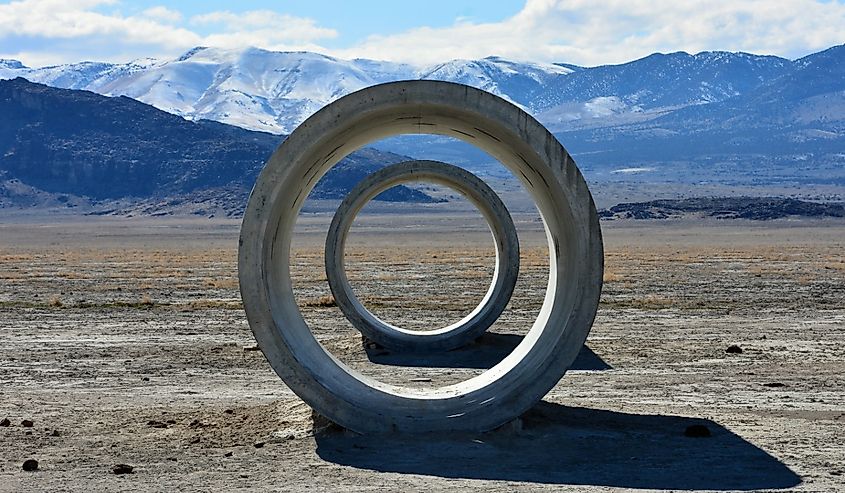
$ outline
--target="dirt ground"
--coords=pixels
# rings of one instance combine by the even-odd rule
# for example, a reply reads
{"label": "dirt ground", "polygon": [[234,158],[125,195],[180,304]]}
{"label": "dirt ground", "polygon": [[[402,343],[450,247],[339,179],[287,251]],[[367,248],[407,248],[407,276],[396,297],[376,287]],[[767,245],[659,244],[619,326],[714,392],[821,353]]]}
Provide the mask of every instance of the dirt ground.
{"label": "dirt ground", "polygon": [[[560,383],[517,425],[478,435],[358,436],[318,419],[275,375],[254,342],[240,304],[236,264],[238,223],[233,221],[69,219],[59,223],[0,221],[0,419],[9,418],[8,426],[0,427],[0,491],[434,491],[487,490],[603,491],[620,489],[845,491],[845,223],[800,221],[752,222],[604,222],[606,269],[601,308],[584,351]],[[350,279],[366,305],[391,322],[418,329],[457,320],[483,297],[492,271],[492,246],[480,220],[449,216],[428,223],[421,217],[370,216],[355,223],[348,251]],[[406,385],[436,386],[468,378],[492,366],[515,346],[538,312],[549,268],[539,224],[530,217],[516,217],[522,243],[522,270],[510,307],[484,338],[468,348],[414,362],[403,356],[362,347],[360,338],[332,304],[321,263],[325,216],[303,217],[295,246],[293,271],[299,304],[319,340],[347,364],[381,380]],[[684,436],[692,425],[705,425],[710,437]],[[132,474],[113,474],[115,464],[133,465]],[[38,471],[22,471],[26,459],[38,460]],[[740,354],[725,352],[733,344],[742,349]]]}

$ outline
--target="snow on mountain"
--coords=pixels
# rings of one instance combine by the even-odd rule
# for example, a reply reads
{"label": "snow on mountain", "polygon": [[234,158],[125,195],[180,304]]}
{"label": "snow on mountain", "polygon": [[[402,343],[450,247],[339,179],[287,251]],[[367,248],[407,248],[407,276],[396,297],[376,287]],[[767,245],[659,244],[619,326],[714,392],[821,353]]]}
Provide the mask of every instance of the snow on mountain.
{"label": "snow on mountain", "polygon": [[9,70],[13,70],[26,69],[27,67],[23,65],[20,61],[11,59],[0,59],[0,71],[5,69]]}
{"label": "snow on mountain", "polygon": [[96,91],[108,95],[126,95],[167,111],[192,119],[211,119],[251,129],[280,133],[288,133],[311,114],[329,102],[343,95],[367,86],[400,78],[409,78],[413,72],[406,66],[365,60],[346,61],[314,53],[302,52],[271,52],[254,48],[235,50],[196,48],[176,59],[115,78],[107,83],[97,86]]}
{"label": "snow on mountain", "polygon": [[497,57],[489,57],[479,60],[453,60],[418,72],[417,76],[422,79],[443,80],[471,85],[500,96],[518,104],[529,110],[534,110],[532,103],[534,96],[556,77],[572,73],[573,69],[551,64],[521,63],[510,61]]}
{"label": "snow on mountain", "polygon": [[[10,79],[20,76],[32,81],[55,87],[71,89],[82,89],[100,92],[99,87],[108,82],[135,72],[148,69],[158,63],[155,59],[140,59],[124,64],[117,64],[87,61],[71,64],[44,67],[40,68],[29,68],[17,61],[7,60],[0,62],[0,79]],[[15,62],[11,67],[6,63],[6,71],[3,62]]]}
{"label": "snow on mountain", "polygon": [[679,52],[668,54],[657,53],[625,64],[603,66],[577,71],[569,77],[557,78],[550,82],[537,97],[538,110],[547,110],[562,104],[589,101],[595,98],[615,96],[630,104],[646,109],[668,108],[721,101],[748,92],[762,83],[780,76],[792,69],[792,62],[778,57],[750,55],[745,53],[703,52],[695,55]]}
{"label": "snow on mountain", "polygon": [[6,60],[0,63],[0,78],[24,77],[32,81],[62,88],[85,89],[109,96],[125,95],[190,119],[211,119],[251,129],[287,134],[312,113],[341,96],[371,85],[397,80],[427,78],[465,83],[491,91],[530,109],[530,96],[555,77],[569,73],[572,69],[556,65],[529,63],[524,64],[493,57],[475,61],[457,60],[432,67],[417,67],[405,64],[363,59],[343,60],[311,52],[273,52],[255,48],[233,50],[197,47],[175,59],[167,61],[144,60],[123,64],[85,62],[60,66],[30,69],[15,61]]}
{"label": "snow on mountain", "polygon": [[28,74],[31,69],[17,60],[7,59],[0,59],[0,79],[11,79]]}
{"label": "snow on mountain", "polygon": [[32,81],[62,88],[85,89],[109,96],[125,95],[189,119],[208,119],[274,133],[288,133],[312,113],[341,96],[370,85],[403,79],[434,79],[463,83],[484,89],[520,105],[555,130],[606,126],[648,120],[683,107],[723,101],[746,93],[795,69],[797,63],[777,57],[721,52],[656,54],[624,64],[586,68],[561,64],[523,63],[492,57],[476,60],[454,60],[428,67],[364,59],[344,60],[309,52],[273,52],[255,48],[229,49],[197,47],[172,60],[141,59],[125,64],[88,62],[31,69],[14,60],[0,60],[0,78],[24,77]]}

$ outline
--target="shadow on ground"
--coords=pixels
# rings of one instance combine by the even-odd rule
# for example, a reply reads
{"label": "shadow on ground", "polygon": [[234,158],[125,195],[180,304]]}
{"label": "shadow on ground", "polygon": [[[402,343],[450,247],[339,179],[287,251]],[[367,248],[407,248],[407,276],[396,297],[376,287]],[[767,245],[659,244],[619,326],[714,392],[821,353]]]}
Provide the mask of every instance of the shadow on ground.
{"label": "shadow on ground", "polygon": [[[514,481],[555,484],[608,486],[613,487],[688,490],[746,490],[787,488],[800,484],[800,478],[776,458],[712,421],[675,416],[643,415],[571,407],[542,402],[523,416],[523,431],[496,431],[478,435],[376,436],[353,436],[335,431],[317,435],[317,453],[322,459],[339,464],[377,471],[427,475],[450,478]],[[689,425],[704,425],[711,431],[711,437],[688,438],[684,433]]]}
{"label": "shadow on ground", "polygon": [[[462,368],[489,369],[499,362],[513,350],[522,340],[522,336],[510,334],[488,333],[483,334],[475,343],[447,352],[424,354],[393,353],[382,348],[366,347],[366,351],[369,359],[372,363],[384,365],[441,368]],[[585,370],[598,371],[611,369],[611,366],[604,361],[587,346],[583,346],[570,370]]]}

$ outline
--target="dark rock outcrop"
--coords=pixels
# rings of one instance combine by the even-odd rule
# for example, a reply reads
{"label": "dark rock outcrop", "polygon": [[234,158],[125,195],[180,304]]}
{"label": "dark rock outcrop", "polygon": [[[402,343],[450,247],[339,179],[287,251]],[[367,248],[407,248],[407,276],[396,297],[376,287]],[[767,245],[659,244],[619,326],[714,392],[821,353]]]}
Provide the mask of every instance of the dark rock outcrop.
{"label": "dark rock outcrop", "polygon": [[717,197],[715,198],[695,198],[671,200],[659,200],[635,203],[624,203],[599,211],[599,216],[603,219],[656,219],[679,218],[690,216],[707,216],[719,219],[734,219],[767,220],[789,217],[845,217],[845,205],[838,203],[819,203],[787,198],[765,197]]}

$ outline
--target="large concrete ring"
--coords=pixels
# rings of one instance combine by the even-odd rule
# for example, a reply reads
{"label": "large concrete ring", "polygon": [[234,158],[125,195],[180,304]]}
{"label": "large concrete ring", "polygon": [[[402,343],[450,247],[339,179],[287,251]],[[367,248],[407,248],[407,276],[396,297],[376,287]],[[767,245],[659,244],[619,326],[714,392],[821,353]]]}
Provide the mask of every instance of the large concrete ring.
{"label": "large concrete ring", "polygon": [[[354,327],[371,340],[387,348],[397,351],[419,352],[448,350],[460,347],[477,339],[497,320],[510,300],[517,280],[519,268],[519,241],[511,216],[499,197],[486,183],[473,174],[457,166],[435,161],[414,160],[390,165],[367,176],[352,189],[336,210],[326,238],[325,263],[327,280],[337,305]],[[363,206],[380,193],[396,185],[414,181],[431,182],[447,186],[459,192],[477,207],[487,221],[494,239],[496,262],[491,285],[479,305],[461,320],[446,327],[422,331],[403,329],[381,320],[367,309],[356,296],[347,278],[344,257],[346,238],[356,216]]]}
{"label": "large concrete ring", "polygon": [[[239,281],[245,311],[256,340],[275,371],[291,389],[318,413],[355,432],[490,430],[524,413],[554,387],[565,373],[585,341],[597,310],[602,283],[603,253],[601,234],[594,202],[579,169],[557,139],[530,115],[502,98],[468,86],[440,81],[421,80],[396,82],[369,87],[336,100],[305,120],[276,150],[260,174],[248,202],[241,230],[239,254]],[[295,302],[290,272],[290,247],[297,216],[306,197],[326,171],[345,156],[372,141],[395,135],[413,133],[438,134],[458,138],[481,148],[508,167],[520,179],[533,198],[544,223],[549,247],[550,275],[544,300],[535,322],[522,341],[508,356],[486,372],[457,384],[435,388],[412,388],[387,384],[361,374],[335,358],[314,337]]]}

